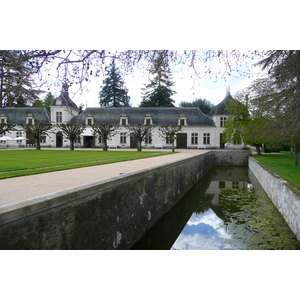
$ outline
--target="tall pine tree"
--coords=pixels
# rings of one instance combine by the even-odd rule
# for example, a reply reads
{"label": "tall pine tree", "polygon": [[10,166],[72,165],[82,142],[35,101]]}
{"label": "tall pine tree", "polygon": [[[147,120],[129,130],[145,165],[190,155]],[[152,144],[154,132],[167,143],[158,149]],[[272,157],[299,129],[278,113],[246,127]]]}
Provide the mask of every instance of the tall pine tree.
{"label": "tall pine tree", "polygon": [[142,107],[174,107],[174,100],[170,97],[177,93],[171,89],[175,85],[172,81],[171,71],[170,70],[166,59],[163,55],[159,55],[154,61],[152,66],[149,71],[153,78],[149,81],[151,82],[144,87],[146,88],[142,88],[143,94],[143,99],[140,105]]}
{"label": "tall pine tree", "polygon": [[99,100],[100,106],[111,107],[130,107],[130,96],[128,96],[128,90],[126,89],[118,68],[116,68],[114,59],[108,68],[107,74],[107,78],[103,82],[104,86],[102,86],[99,95]]}

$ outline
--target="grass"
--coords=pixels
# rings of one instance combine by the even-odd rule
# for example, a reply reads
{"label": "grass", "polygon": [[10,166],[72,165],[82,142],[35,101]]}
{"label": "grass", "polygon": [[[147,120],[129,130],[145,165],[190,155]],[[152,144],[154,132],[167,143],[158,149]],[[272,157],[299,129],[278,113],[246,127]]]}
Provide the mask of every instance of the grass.
{"label": "grass", "polygon": [[78,151],[60,150],[43,150],[39,151],[35,150],[4,150],[0,152],[0,179],[43,173],[64,170],[77,168],[111,163],[132,160],[164,155],[172,154],[172,152],[150,151],[144,151],[140,152],[136,151],[101,151],[103,150],[96,151],[82,150]]}
{"label": "grass", "polygon": [[263,165],[273,172],[277,174],[284,179],[289,182],[289,187],[295,191],[300,196],[300,165],[296,166],[293,164],[294,158],[294,153],[284,152],[286,153],[270,154],[265,154],[258,156],[253,157]]}

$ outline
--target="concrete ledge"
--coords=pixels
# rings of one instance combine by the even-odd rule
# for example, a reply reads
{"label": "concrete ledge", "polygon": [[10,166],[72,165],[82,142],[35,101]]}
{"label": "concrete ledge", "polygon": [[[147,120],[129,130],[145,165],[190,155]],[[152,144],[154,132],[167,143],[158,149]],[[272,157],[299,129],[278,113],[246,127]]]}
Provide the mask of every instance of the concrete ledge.
{"label": "concrete ledge", "polygon": [[253,158],[249,158],[249,168],[257,179],[262,187],[279,211],[284,218],[291,229],[294,233],[298,240],[300,241],[300,197],[289,188],[286,181],[266,168]]}

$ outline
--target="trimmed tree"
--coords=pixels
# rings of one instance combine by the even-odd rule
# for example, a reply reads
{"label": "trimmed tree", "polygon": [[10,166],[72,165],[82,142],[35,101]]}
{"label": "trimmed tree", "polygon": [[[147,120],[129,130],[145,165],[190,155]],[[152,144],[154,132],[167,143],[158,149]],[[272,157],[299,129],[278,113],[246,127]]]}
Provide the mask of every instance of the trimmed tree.
{"label": "trimmed tree", "polygon": [[14,128],[15,126],[13,124],[7,123],[0,123],[0,134],[4,134],[5,132],[9,132],[15,129]]}
{"label": "trimmed tree", "polygon": [[175,152],[175,147],[174,143],[177,137],[177,133],[181,130],[181,126],[179,125],[163,125],[158,128],[159,132],[159,134],[163,139],[168,140],[169,138],[171,145],[172,143],[172,152]]}
{"label": "trimmed tree", "polygon": [[118,130],[120,126],[117,124],[107,124],[97,123],[99,124],[95,124],[91,125],[91,126],[93,130],[93,134],[96,135],[96,134],[100,136],[102,136],[101,137],[103,141],[103,151],[107,151],[108,150],[107,143],[108,138],[112,137],[112,136],[116,135],[117,131]]}
{"label": "trimmed tree", "polygon": [[19,124],[19,126],[23,128],[23,130],[27,132],[28,134],[32,135],[35,140],[36,148],[36,150],[41,150],[40,141],[41,141],[41,137],[45,135],[48,135],[48,131],[52,129],[53,125],[51,124],[42,123],[36,124],[35,122],[32,124]]}
{"label": "trimmed tree", "polygon": [[74,150],[74,144],[76,140],[84,131],[86,127],[86,125],[77,123],[65,124],[61,123],[63,124],[58,124],[56,125],[60,130],[65,137],[70,140],[70,150]]}
{"label": "trimmed tree", "polygon": [[155,125],[142,124],[139,124],[135,125],[126,125],[125,127],[129,130],[129,134],[128,135],[132,136],[133,139],[137,141],[137,151],[142,151],[142,147],[141,146],[142,142],[148,134],[150,134],[153,129],[154,129]]}

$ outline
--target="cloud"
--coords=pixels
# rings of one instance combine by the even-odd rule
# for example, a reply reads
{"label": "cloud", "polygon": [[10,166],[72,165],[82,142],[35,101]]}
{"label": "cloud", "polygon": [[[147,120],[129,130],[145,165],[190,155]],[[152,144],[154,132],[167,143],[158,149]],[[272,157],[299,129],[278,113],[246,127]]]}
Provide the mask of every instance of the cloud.
{"label": "cloud", "polygon": [[198,214],[193,214],[189,220],[187,224],[177,239],[172,247],[172,250],[212,250],[231,249],[236,248],[222,240],[223,239],[230,239],[231,237],[229,233],[227,233],[225,229],[222,225],[224,225],[223,221],[214,213],[212,209],[210,209],[204,213]]}

